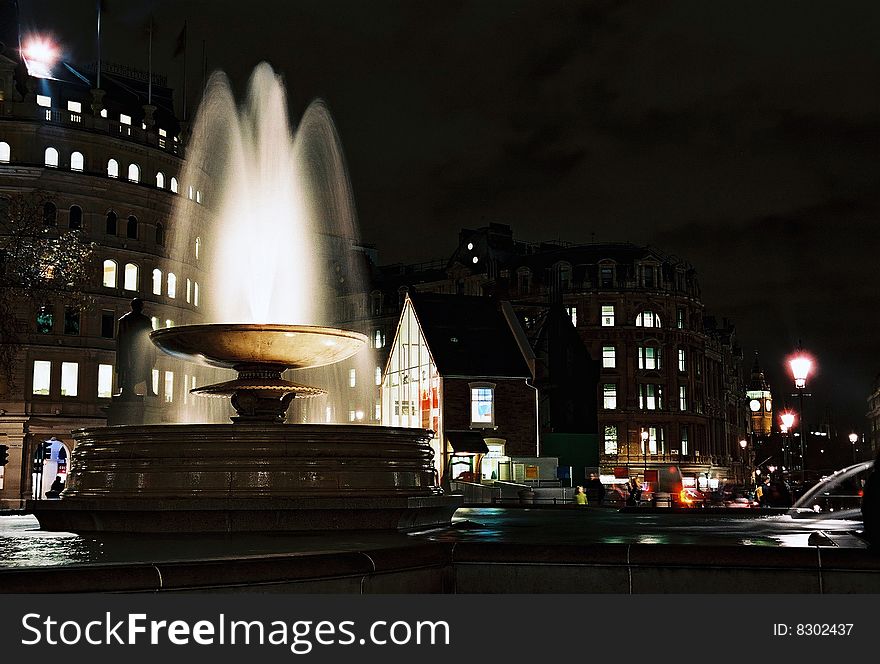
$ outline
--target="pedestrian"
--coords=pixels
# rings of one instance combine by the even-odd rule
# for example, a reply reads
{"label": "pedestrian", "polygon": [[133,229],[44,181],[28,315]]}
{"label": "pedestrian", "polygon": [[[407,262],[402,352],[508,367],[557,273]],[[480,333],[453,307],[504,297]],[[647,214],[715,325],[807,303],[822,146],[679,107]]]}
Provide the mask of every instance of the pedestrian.
{"label": "pedestrian", "polygon": [[590,476],[587,486],[589,490],[588,493],[588,500],[593,504],[600,506],[603,504],[605,489],[597,473],[593,472]]}
{"label": "pedestrian", "polygon": [[641,499],[641,494],[642,492],[636,480],[634,480],[630,483],[629,481],[627,484],[628,491],[629,493],[627,501],[627,505],[634,506],[638,506]]}
{"label": "pedestrian", "polygon": [[574,497],[575,504],[584,506],[588,504],[587,496],[584,490],[583,486],[578,485],[575,492]]}

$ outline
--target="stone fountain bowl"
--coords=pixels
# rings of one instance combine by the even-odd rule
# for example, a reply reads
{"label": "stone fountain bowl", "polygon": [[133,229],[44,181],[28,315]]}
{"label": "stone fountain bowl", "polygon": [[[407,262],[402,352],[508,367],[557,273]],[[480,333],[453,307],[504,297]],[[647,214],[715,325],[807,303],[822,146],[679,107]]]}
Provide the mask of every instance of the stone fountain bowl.
{"label": "stone fountain bowl", "polygon": [[339,362],[353,355],[367,343],[367,336],[352,331],[316,326],[272,324],[211,324],[173,327],[154,331],[150,334],[151,341],[165,353],[190,362],[221,368],[234,368],[241,365],[266,364],[295,369],[318,367]]}

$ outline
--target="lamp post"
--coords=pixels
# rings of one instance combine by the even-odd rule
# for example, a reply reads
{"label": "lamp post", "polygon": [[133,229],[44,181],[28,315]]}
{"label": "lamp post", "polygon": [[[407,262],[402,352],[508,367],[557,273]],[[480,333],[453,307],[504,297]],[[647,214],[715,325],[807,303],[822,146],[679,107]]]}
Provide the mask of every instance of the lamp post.
{"label": "lamp post", "polygon": [[791,465],[790,460],[785,457],[790,455],[790,432],[795,420],[795,415],[789,410],[784,410],[780,416],[782,432],[785,438],[784,441],[785,450],[783,456],[783,465],[790,467]]}
{"label": "lamp post", "polygon": [[742,451],[741,454],[741,460],[743,476],[743,484],[745,485],[749,484],[750,473],[749,471],[747,475],[747,462],[748,454],[747,449],[748,441],[745,439],[741,439],[739,442]]}
{"label": "lamp post", "polygon": [[800,436],[801,472],[801,487],[802,491],[805,483],[805,468],[806,464],[804,436],[804,409],[803,400],[805,395],[804,390],[806,386],[806,381],[813,367],[813,360],[803,351],[800,341],[796,354],[790,358],[788,362],[794,379],[800,406],[800,424],[799,422]]}
{"label": "lamp post", "polygon": [[858,434],[851,432],[848,437],[852,447],[853,465],[857,464],[856,463],[856,449],[855,445],[858,440]]}
{"label": "lamp post", "polygon": [[645,481],[647,468],[647,462],[648,442],[649,434],[647,430],[643,429],[640,434],[642,445],[644,464],[643,482]]}

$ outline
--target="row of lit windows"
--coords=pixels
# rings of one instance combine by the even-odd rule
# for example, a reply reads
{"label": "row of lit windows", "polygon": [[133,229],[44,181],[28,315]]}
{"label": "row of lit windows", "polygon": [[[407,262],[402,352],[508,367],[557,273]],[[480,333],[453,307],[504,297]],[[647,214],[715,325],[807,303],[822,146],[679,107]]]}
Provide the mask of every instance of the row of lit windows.
{"label": "row of lit windows", "polygon": [[[48,335],[56,333],[55,324],[55,312],[51,306],[41,306],[37,311],[35,318],[36,333]],[[62,334],[67,335],[79,335],[81,331],[81,311],[78,307],[64,306]],[[100,337],[110,339],[115,338],[115,331],[116,313],[111,310],[101,310]]]}
{"label": "row of lit windows", "polygon": [[[71,122],[81,122],[82,103],[78,101],[68,100],[66,108],[70,115]],[[36,104],[47,109],[45,119],[52,120],[52,96],[36,94]],[[129,135],[133,120],[131,115],[123,113],[119,113],[118,122],[128,130],[119,132]],[[160,128],[158,130],[160,147],[164,148],[164,144],[167,137],[167,130]],[[105,107],[100,110],[100,118],[109,119],[108,111]],[[142,131],[147,129],[146,122],[141,122]],[[179,139],[175,136],[173,139],[176,144]]]}
{"label": "row of lit windows", "polygon": [[[133,263],[126,263],[122,271],[123,279],[122,289],[128,291],[140,291],[140,269],[138,265]],[[118,264],[113,259],[106,259],[103,263],[103,286],[110,288],[119,288],[119,273]],[[187,278],[185,284],[185,298],[187,303],[192,303],[195,307],[200,305],[200,292],[199,283]],[[177,277],[172,271],[166,274],[164,293],[170,298],[178,297]],[[155,267],[152,272],[152,294],[157,295],[163,295],[163,271]]]}
{"label": "row of lit windows", "polygon": [[[572,283],[572,265],[566,262],[560,262],[553,265],[549,270],[551,282],[555,287],[565,291],[570,290]],[[655,288],[659,283],[657,276],[657,267],[652,265],[638,265],[639,282],[643,288]],[[598,284],[600,288],[612,288],[615,283],[615,265],[600,265],[598,272]],[[527,293],[531,290],[532,282],[532,270],[527,267],[520,267],[516,271],[518,293]],[[477,264],[478,258],[474,255],[472,262]],[[468,243],[468,249],[472,250],[473,244]]]}
{"label": "row of lit windows", "polygon": [[[638,358],[638,368],[641,370],[659,370],[661,367],[661,348],[647,345],[640,345],[637,352]],[[608,369],[616,368],[616,346],[602,346],[602,367]],[[685,349],[680,348],[677,350],[678,358],[678,372],[687,372],[687,357]]]}
{"label": "row of lit windows", "polygon": [[[663,386],[658,384],[640,383],[638,387],[639,409],[644,410],[663,410]],[[602,387],[602,401],[604,410],[617,410],[618,387],[616,383],[605,383]],[[678,395],[678,410],[687,411],[689,406],[687,385],[680,385]],[[696,412],[701,412],[702,408],[698,407]]]}
{"label": "row of lit windows", "polygon": [[[647,451],[645,445],[645,440],[639,435],[639,453],[653,455],[665,453],[665,436],[663,427],[647,427],[642,429],[647,435]],[[606,455],[619,455],[619,425],[605,425],[604,430],[604,444],[603,448]],[[679,449],[670,451],[686,457],[689,453],[689,429],[687,425],[680,425],[679,430]]]}
{"label": "row of lit windows", "polygon": [[[155,176],[155,186],[160,189],[166,189],[166,183],[169,190],[173,193],[179,193],[179,180],[174,176],[167,178],[163,172],[158,171]],[[52,145],[44,149],[44,166],[51,168],[60,168],[60,151]],[[86,165],[85,155],[79,151],[71,151],[69,161],[70,171],[84,172]],[[130,163],[127,168],[127,181],[134,183],[140,183],[142,174],[140,165],[136,163]],[[114,158],[109,158],[106,164],[106,176],[116,179],[120,177],[120,163]],[[12,157],[10,143],[3,141],[0,144],[0,163],[10,163]],[[200,204],[203,202],[203,196],[201,191],[189,185],[187,192],[188,198]]]}
{"label": "row of lit windows", "polygon": [[[35,360],[33,364],[32,383],[32,394],[37,395],[50,396],[52,388],[52,361],[44,360]],[[79,362],[60,362],[60,396],[65,397],[79,397]],[[113,366],[109,364],[98,364],[97,369],[97,390],[96,397],[101,398],[108,398],[112,397],[113,377]]]}

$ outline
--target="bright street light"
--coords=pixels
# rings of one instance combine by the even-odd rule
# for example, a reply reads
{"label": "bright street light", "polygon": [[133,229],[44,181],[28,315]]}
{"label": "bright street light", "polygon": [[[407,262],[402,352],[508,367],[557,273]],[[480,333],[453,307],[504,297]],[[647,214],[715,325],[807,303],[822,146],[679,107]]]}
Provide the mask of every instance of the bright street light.
{"label": "bright street light", "polygon": [[51,78],[53,68],[60,57],[60,51],[57,45],[48,37],[39,35],[32,35],[27,37],[22,47],[21,52],[29,75],[38,78]]}

